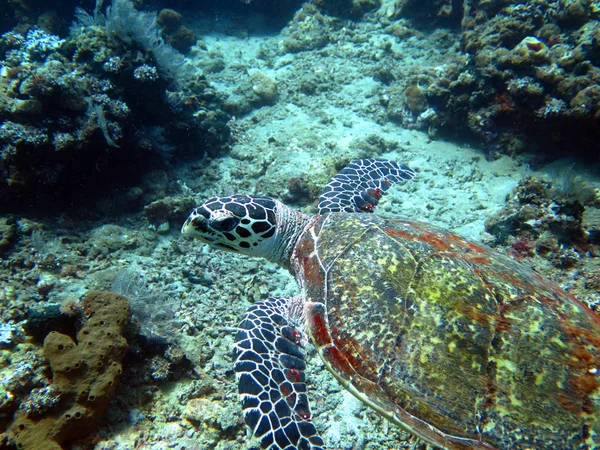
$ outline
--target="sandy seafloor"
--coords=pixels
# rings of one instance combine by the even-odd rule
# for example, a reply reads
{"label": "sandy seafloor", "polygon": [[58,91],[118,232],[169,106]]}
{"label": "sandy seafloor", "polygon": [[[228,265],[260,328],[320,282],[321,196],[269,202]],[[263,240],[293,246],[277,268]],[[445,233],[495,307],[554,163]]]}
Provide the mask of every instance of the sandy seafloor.
{"label": "sandy seafloor", "polygon": [[[239,193],[265,194],[285,199],[288,178],[299,177],[316,186],[324,185],[338,161],[364,157],[383,157],[401,161],[419,172],[415,180],[392,188],[377,210],[381,214],[407,217],[440,225],[471,239],[490,242],[484,230],[484,220],[502,207],[519,180],[531,175],[559,180],[567,169],[575,172],[590,185],[600,187],[592,169],[561,161],[532,170],[525,155],[516,160],[506,156],[488,162],[482,149],[462,144],[430,139],[427,132],[405,129],[382,118],[380,99],[386,88],[367,73],[377,62],[383,40],[392,40],[397,62],[409,75],[417,67],[437,67],[453,57],[456,45],[442,51],[436,47],[436,34],[397,41],[382,32],[381,24],[364,22],[351,30],[340,30],[324,49],[291,54],[279,51],[283,37],[275,32],[266,37],[257,34],[257,21],[246,31],[243,24],[218,16],[197,21],[205,48],[196,47],[190,56],[198,67],[208,67],[214,59],[223,59],[224,69],[206,75],[218,92],[232,92],[252,69],[258,69],[278,83],[278,102],[256,109],[233,122],[234,144],[228,156],[191,163],[183,168],[165,170],[171,185],[177,187],[171,195],[194,195],[199,202],[211,195]],[[60,279],[54,273],[40,273],[40,281],[56,283],[49,295],[50,303],[75,298],[91,288],[109,288],[111,280],[122,270],[134,268],[142,273],[151,291],[166,293],[177,314],[175,322],[157,325],[159,330],[183,350],[193,366],[194,379],[183,376],[174,381],[144,382],[136,378],[139,369],[125,374],[102,429],[87,449],[244,449],[253,444],[245,435],[230,357],[235,327],[250,304],[269,295],[291,295],[296,291],[295,282],[284,270],[263,261],[213,250],[199,243],[181,237],[176,223],[166,235],[149,230],[141,215],[95,223],[93,228],[82,232],[87,244],[103,247],[108,239],[118,243],[94,263],[71,254],[61,256],[88,266],[81,278]],[[315,424],[330,448],[382,449],[419,448],[424,445],[387,423],[338,386],[309,345],[307,377]],[[310,96],[299,89],[304,76],[316,77],[320,87]],[[565,287],[576,274],[566,272],[557,277]],[[45,237],[51,241],[53,230],[45,223]],[[205,281],[191,284],[185,272]],[[301,205],[306,212],[314,211],[314,204]],[[258,49],[268,57],[257,58]]]}

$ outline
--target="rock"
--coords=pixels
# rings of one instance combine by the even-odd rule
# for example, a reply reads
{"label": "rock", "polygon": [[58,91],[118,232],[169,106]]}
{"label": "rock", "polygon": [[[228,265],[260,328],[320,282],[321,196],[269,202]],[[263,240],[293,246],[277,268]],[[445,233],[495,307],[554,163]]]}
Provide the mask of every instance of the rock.
{"label": "rock", "polygon": [[249,72],[250,79],[252,84],[252,91],[266,104],[273,104],[277,100],[278,92],[277,83],[273,79],[256,69],[251,69]]}
{"label": "rock", "polygon": [[597,245],[600,244],[600,208],[592,207],[587,207],[583,213],[582,222],[582,227],[584,231],[586,237],[586,241]]}
{"label": "rock", "polygon": [[5,248],[9,247],[13,243],[16,236],[16,227],[14,221],[10,218],[6,217],[2,217],[0,220],[0,251]]}

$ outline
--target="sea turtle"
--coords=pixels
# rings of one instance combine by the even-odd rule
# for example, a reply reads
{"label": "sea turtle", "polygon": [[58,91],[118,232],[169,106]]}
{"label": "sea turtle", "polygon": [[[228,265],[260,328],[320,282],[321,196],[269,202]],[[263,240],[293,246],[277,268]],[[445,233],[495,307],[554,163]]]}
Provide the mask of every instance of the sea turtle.
{"label": "sea turtle", "polygon": [[234,360],[245,421],[264,449],[317,449],[325,446],[311,421],[304,374],[306,334],[311,340],[327,368],[347,390],[384,417],[435,446],[450,449],[599,449],[600,445],[600,317],[569,294],[521,264],[481,244],[475,243],[432,225],[401,218],[381,217],[372,213],[380,197],[394,183],[414,178],[415,172],[403,165],[383,159],[362,159],[351,163],[330,181],[321,195],[318,215],[311,217],[268,197],[241,195],[214,197],[193,210],[181,231],[215,247],[264,258],[288,268],[299,284],[300,294],[291,298],[270,298],[252,305],[241,322],[235,341]]}

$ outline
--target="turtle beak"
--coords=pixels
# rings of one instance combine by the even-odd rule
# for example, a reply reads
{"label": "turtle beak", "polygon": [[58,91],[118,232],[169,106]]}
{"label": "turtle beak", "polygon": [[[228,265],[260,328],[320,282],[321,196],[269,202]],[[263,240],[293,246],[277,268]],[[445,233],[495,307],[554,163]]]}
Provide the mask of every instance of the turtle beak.
{"label": "turtle beak", "polygon": [[206,242],[212,242],[208,235],[214,233],[208,229],[208,221],[203,215],[199,214],[194,210],[187,219],[183,225],[181,229],[181,233],[186,236],[198,238]]}
{"label": "turtle beak", "polygon": [[191,216],[187,218],[181,229],[181,233],[187,236],[188,235],[192,235],[193,233],[193,226],[191,225],[192,221],[192,220]]}

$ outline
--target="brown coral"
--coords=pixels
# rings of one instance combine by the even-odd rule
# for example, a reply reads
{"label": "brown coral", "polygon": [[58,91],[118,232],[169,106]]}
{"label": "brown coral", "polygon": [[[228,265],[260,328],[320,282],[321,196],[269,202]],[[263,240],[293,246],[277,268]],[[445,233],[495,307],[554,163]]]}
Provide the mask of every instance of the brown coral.
{"label": "brown coral", "polygon": [[406,91],[405,89],[406,105],[409,110],[416,114],[423,112],[427,107],[427,102],[423,88],[419,84],[418,82],[413,82],[407,86]]}
{"label": "brown coral", "polygon": [[18,448],[25,450],[60,450],[63,443],[84,437],[94,430],[107,409],[122,370],[121,361],[127,348],[127,342],[122,335],[123,328],[128,322],[130,314],[128,299],[115,293],[102,291],[89,291],[81,302],[87,319],[84,326],[77,334],[77,344],[69,336],[56,332],[51,332],[44,341],[43,348],[44,356],[49,360],[53,375],[52,384],[60,393],[60,398],[55,408],[47,413],[43,418],[31,417],[24,411],[18,411],[9,430]]}
{"label": "brown coral", "polygon": [[177,12],[171,9],[162,9],[157,17],[157,22],[162,28],[162,32],[165,39],[169,44],[182,53],[187,53],[196,42],[198,38],[196,34],[182,23],[183,19],[183,16]]}

